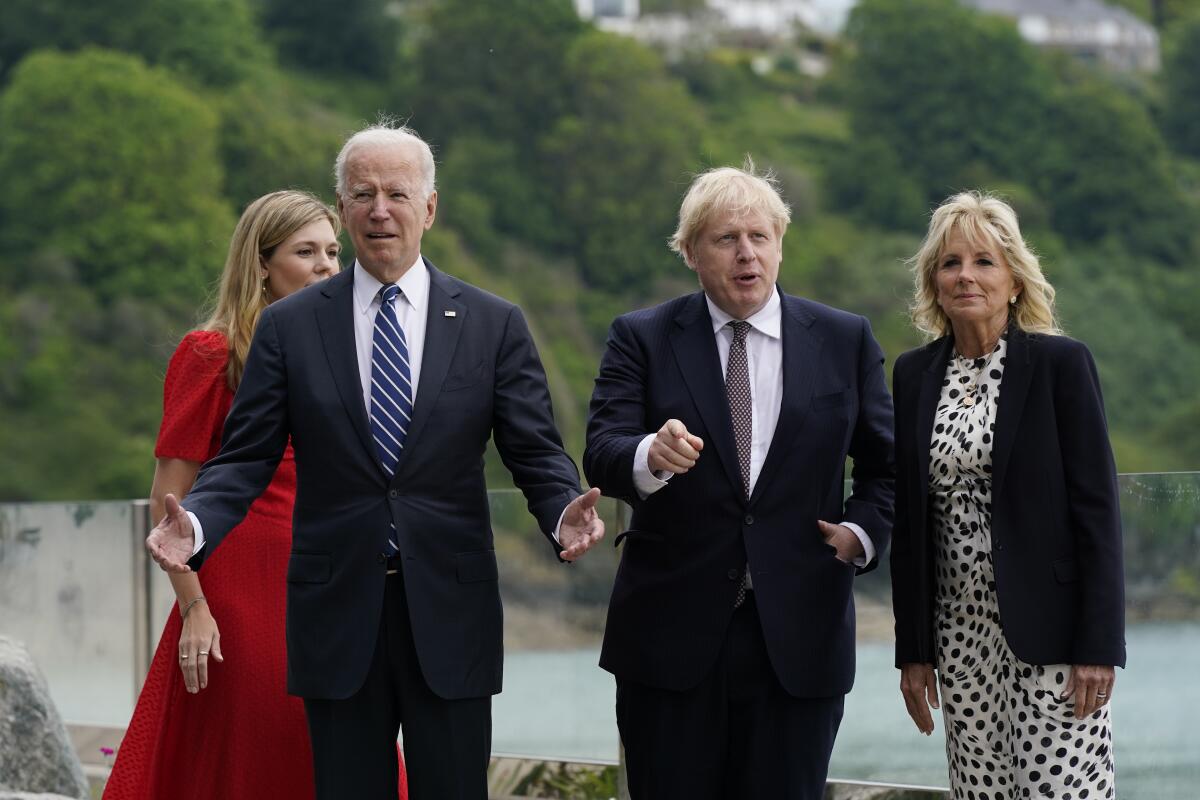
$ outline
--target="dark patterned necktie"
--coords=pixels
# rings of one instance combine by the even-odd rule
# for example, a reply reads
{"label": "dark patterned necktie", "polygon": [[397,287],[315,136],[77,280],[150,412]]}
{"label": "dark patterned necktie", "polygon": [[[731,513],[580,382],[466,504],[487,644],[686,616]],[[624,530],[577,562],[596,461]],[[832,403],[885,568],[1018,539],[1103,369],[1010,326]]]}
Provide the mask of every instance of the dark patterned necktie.
{"label": "dark patterned necktie", "polygon": [[727,324],[733,330],[733,338],[729,352],[726,373],[726,389],[737,450],[740,471],[745,497],[750,498],[751,447],[752,439],[752,397],[746,351],[746,338],[751,325],[744,321],[733,321]]}
{"label": "dark patterned necktie", "polygon": [[[372,351],[370,427],[381,463],[389,476],[394,475],[405,440],[413,409],[410,364],[406,338],[399,322],[395,305],[401,292],[398,286],[391,284],[380,289],[381,304],[375,322]],[[398,540],[393,523],[389,532],[384,551],[388,556],[399,552]]]}
{"label": "dark patterned necktie", "polygon": [[[733,339],[730,347],[726,371],[726,389],[737,450],[739,466],[745,499],[750,499],[751,448],[753,427],[752,410],[752,396],[746,350],[746,338],[751,325],[744,321],[732,321],[726,324],[733,330]],[[739,607],[744,602],[748,585],[748,564],[737,589],[734,607]]]}

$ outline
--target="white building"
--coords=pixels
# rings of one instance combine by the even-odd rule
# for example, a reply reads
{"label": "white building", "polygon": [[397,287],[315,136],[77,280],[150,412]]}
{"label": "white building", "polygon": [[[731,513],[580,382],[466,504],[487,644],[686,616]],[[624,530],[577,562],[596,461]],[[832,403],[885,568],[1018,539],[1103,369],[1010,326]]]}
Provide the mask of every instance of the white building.
{"label": "white building", "polygon": [[1078,57],[1123,70],[1156,70],[1159,65],[1159,38],[1156,30],[1124,8],[1112,6],[1098,0],[961,0],[967,5],[982,11],[1014,19],[1023,38],[1037,46],[1064,50]]}

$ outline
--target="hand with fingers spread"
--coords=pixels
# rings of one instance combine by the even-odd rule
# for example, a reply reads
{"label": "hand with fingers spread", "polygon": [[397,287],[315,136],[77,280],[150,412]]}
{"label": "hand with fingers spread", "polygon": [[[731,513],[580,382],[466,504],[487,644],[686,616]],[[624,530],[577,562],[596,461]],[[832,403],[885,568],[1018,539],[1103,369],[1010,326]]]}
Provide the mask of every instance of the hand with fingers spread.
{"label": "hand with fingers spread", "polygon": [[577,497],[569,504],[564,512],[559,530],[559,539],[564,548],[560,553],[560,557],[567,561],[573,561],[581,556],[604,537],[605,527],[596,510],[596,505],[601,495],[600,489],[592,488],[583,494]]}
{"label": "hand with fingers spread", "polygon": [[1115,667],[1098,665],[1073,665],[1066,684],[1059,698],[1064,701],[1074,695],[1074,716],[1079,720],[1090,716],[1111,700],[1115,681]]}
{"label": "hand with fingers spread", "polygon": [[675,474],[684,474],[695,465],[705,444],[701,438],[689,433],[684,423],[676,419],[669,419],[658,431],[648,451],[648,466],[653,473],[665,471]]}
{"label": "hand with fingers spread", "polygon": [[146,546],[152,558],[164,571],[178,573],[190,572],[191,568],[186,564],[193,554],[195,538],[191,521],[174,494],[167,494],[164,499],[166,515],[150,533],[146,541]]}
{"label": "hand with fingers spread", "polygon": [[900,687],[908,713],[916,725],[919,731],[926,735],[932,735],[935,725],[929,708],[940,709],[936,676],[933,665],[922,663],[906,663],[901,666],[901,674]]}
{"label": "hand with fingers spread", "polygon": [[835,549],[837,558],[847,564],[864,555],[864,549],[861,541],[853,531],[844,525],[828,523],[822,520],[817,520],[818,528],[827,545]]}
{"label": "hand with fingers spread", "polygon": [[194,694],[207,687],[209,676],[208,671],[210,659],[222,663],[223,657],[221,650],[219,630],[205,600],[200,596],[180,605],[183,621],[178,648],[180,666],[187,691]]}

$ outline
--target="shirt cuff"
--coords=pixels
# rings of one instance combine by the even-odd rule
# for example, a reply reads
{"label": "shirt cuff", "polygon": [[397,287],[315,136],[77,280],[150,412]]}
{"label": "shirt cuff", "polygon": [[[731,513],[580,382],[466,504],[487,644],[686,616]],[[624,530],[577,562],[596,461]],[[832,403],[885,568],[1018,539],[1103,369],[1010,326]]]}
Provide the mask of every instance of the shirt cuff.
{"label": "shirt cuff", "polygon": [[864,551],[863,555],[852,560],[851,563],[857,567],[864,567],[874,559],[876,554],[875,547],[872,541],[863,528],[856,523],[843,521],[840,524],[850,529],[859,539],[863,547]]}
{"label": "shirt cuff", "polygon": [[201,523],[195,514],[185,509],[185,513],[189,516],[193,529],[195,541],[192,555],[194,556],[205,546],[205,539]]}
{"label": "shirt cuff", "polygon": [[561,547],[562,545],[560,537],[560,529],[569,503],[561,513],[558,521],[552,534],[555,543]]}
{"label": "shirt cuff", "polygon": [[648,434],[640,442],[635,452],[633,462],[633,483],[641,499],[645,499],[666,486],[672,473],[664,470],[656,474],[650,471],[648,460],[648,452],[656,434]]}

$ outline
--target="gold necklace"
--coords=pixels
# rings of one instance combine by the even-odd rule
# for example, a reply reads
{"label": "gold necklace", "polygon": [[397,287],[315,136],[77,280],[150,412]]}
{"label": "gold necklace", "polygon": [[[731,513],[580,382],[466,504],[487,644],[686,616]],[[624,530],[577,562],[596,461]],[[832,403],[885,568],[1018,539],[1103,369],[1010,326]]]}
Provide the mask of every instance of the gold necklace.
{"label": "gold necklace", "polygon": [[[977,391],[982,374],[990,365],[996,349],[995,347],[986,358],[970,359],[971,362],[982,359],[984,362],[979,368],[975,370],[974,375],[969,383],[963,387],[963,394],[961,400],[961,405],[969,408],[975,405],[976,401],[975,395]],[[966,360],[960,353],[959,358]]]}

